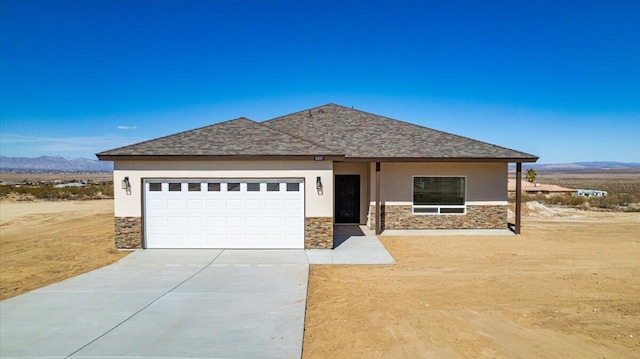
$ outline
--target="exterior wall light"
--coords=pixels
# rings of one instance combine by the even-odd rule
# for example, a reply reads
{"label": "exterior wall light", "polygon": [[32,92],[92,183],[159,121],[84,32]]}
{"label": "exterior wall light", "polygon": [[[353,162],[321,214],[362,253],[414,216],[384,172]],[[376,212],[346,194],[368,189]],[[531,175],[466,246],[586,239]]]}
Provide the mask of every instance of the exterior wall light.
{"label": "exterior wall light", "polygon": [[121,184],[121,188],[125,190],[127,194],[131,194],[131,185],[129,179],[129,177],[124,177]]}
{"label": "exterior wall light", "polygon": [[321,181],[321,177],[319,176],[318,175],[316,182],[316,188],[319,195],[322,195],[323,193],[323,185]]}

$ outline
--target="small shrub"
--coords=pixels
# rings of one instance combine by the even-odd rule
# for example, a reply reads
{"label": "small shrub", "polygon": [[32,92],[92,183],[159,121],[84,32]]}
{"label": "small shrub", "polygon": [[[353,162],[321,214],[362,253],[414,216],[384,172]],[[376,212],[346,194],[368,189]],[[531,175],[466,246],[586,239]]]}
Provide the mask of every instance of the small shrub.
{"label": "small shrub", "polygon": [[593,197],[588,199],[588,201],[591,206],[606,209],[619,209],[622,207],[627,207],[632,204],[639,202],[637,196],[631,195],[624,193],[616,194],[609,195],[602,197]]}

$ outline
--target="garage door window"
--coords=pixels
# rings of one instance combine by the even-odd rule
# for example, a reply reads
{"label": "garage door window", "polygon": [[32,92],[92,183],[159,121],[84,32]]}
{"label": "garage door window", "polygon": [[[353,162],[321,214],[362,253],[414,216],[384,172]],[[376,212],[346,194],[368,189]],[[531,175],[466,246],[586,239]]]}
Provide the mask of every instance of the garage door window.
{"label": "garage door window", "polygon": [[169,191],[172,192],[180,192],[181,190],[181,183],[169,183]]}
{"label": "garage door window", "polygon": [[299,183],[287,183],[287,191],[290,192],[298,192],[299,190]]}
{"label": "garage door window", "polygon": [[157,192],[162,191],[162,183],[149,183],[149,191]]}
{"label": "garage door window", "polygon": [[189,183],[188,186],[188,191],[192,192],[197,191],[197,192],[201,191],[201,183]]}
{"label": "garage door window", "polygon": [[260,190],[260,183],[247,183],[247,191],[250,192],[259,192]]}
{"label": "garage door window", "polygon": [[211,192],[219,192],[220,190],[220,183],[208,183],[208,191]]}
{"label": "garage door window", "polygon": [[227,186],[227,191],[232,192],[239,192],[240,190],[240,183],[228,183]]}
{"label": "garage door window", "polygon": [[276,192],[280,190],[280,184],[278,183],[267,183],[267,191],[270,192]]}

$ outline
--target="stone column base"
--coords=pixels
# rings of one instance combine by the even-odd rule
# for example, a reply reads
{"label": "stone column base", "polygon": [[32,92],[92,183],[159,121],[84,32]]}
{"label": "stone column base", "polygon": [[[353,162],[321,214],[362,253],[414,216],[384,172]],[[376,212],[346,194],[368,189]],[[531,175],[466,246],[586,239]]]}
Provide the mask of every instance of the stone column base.
{"label": "stone column base", "polygon": [[307,217],[305,220],[305,249],[333,249],[333,217]]}
{"label": "stone column base", "polygon": [[137,249],[142,248],[142,217],[115,217],[115,247],[119,249]]}

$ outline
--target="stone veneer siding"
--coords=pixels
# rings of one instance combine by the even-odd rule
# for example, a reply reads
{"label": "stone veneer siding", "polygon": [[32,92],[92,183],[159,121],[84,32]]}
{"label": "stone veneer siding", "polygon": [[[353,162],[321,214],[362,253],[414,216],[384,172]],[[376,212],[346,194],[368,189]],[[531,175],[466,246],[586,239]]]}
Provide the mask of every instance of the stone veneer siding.
{"label": "stone veneer siding", "polygon": [[[381,205],[382,229],[502,229],[507,228],[507,205],[485,206],[467,206],[467,213],[463,215],[416,215],[412,214],[412,205]],[[371,222],[372,228],[375,228],[375,207],[372,207]]]}
{"label": "stone veneer siding", "polygon": [[115,246],[119,249],[137,249],[142,248],[142,217],[115,217]]}
{"label": "stone veneer siding", "polygon": [[333,217],[307,217],[305,220],[305,249],[333,249]]}
{"label": "stone veneer siding", "polygon": [[[370,212],[369,216],[370,229],[375,231],[376,227],[376,208],[375,204],[372,203],[370,207]],[[381,210],[381,230],[385,230],[385,205],[381,204],[380,206]]]}

